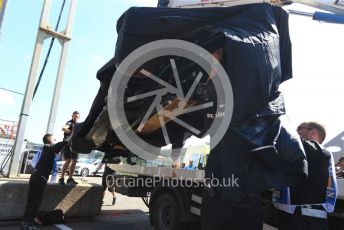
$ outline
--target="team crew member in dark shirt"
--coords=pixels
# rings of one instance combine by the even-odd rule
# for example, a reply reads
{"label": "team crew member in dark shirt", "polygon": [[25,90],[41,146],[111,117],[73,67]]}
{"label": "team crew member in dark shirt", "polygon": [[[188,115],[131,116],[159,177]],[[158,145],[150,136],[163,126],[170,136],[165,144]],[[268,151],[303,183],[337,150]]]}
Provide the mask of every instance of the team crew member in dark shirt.
{"label": "team crew member in dark shirt", "polygon": [[40,223],[39,219],[36,218],[40,205],[42,201],[44,189],[47,183],[47,181],[52,170],[55,154],[59,153],[61,149],[69,143],[65,140],[54,144],[55,140],[52,134],[46,134],[43,138],[44,147],[43,147],[41,156],[35,168],[35,172],[31,175],[29,183],[29,188],[27,204],[24,215],[24,221],[21,225],[21,230],[32,230],[36,229],[33,225],[34,222]]}
{"label": "team crew member in dark shirt", "polygon": [[[69,177],[67,180],[67,184],[71,184],[75,185],[78,183],[73,179],[73,175],[75,168],[78,156],[78,154],[74,152],[72,152],[68,145],[64,150],[64,154],[65,162],[62,168],[61,173],[61,179],[60,177],[59,182],[61,185],[65,185],[64,176],[67,170],[68,166],[70,167],[69,170]],[[62,130],[64,133],[64,140],[65,140],[71,136],[74,126],[77,122],[80,117],[80,113],[78,111],[74,111],[72,115],[72,119],[68,121],[64,127],[63,126]]]}
{"label": "team crew member in dark shirt", "polygon": [[302,141],[308,161],[308,177],[306,181],[290,188],[290,199],[292,204],[298,204],[292,214],[280,209],[278,213],[279,230],[328,230],[327,214],[322,204],[326,203],[326,192],[329,181],[329,161],[331,157],[331,153],[322,150],[322,148],[319,144],[323,142],[326,136],[325,128],[320,124],[316,122],[303,122],[298,126],[297,131],[299,135],[303,138]]}

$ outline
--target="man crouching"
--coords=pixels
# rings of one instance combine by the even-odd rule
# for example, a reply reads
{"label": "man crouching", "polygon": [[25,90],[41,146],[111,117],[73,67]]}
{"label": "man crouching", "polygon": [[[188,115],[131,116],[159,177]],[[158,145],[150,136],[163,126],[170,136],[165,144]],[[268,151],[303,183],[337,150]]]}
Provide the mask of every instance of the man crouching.
{"label": "man crouching", "polygon": [[41,156],[35,168],[35,172],[31,175],[29,183],[29,188],[27,204],[24,215],[24,221],[21,225],[21,230],[33,230],[38,229],[32,224],[35,222],[40,224],[40,220],[36,217],[41,203],[42,201],[44,189],[47,183],[47,181],[52,170],[55,154],[59,153],[62,148],[68,144],[68,141],[59,142],[55,144],[55,140],[52,134],[45,134],[43,138],[44,147],[43,147]]}

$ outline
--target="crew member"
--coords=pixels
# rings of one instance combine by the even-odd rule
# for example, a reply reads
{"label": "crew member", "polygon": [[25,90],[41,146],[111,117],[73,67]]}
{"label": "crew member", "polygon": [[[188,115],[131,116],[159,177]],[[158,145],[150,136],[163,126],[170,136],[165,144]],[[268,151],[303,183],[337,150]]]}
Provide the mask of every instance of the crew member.
{"label": "crew member", "polygon": [[[69,165],[69,177],[67,180],[67,184],[71,184],[74,185],[79,184],[73,179],[73,175],[75,168],[78,156],[77,152],[72,152],[69,146],[67,146],[64,150],[64,154],[65,162],[62,168],[61,172],[61,176],[59,180],[60,185],[65,185],[64,176],[67,170],[67,169]],[[64,140],[65,140],[71,136],[73,129],[74,125],[76,124],[80,117],[80,113],[78,111],[74,111],[72,115],[72,119],[68,121],[64,127],[63,126],[62,130],[64,133]]]}
{"label": "crew member", "polygon": [[35,230],[34,223],[41,224],[41,221],[36,217],[43,197],[43,193],[48,179],[51,172],[53,168],[53,163],[55,158],[55,154],[59,153],[61,149],[69,143],[65,140],[54,144],[55,140],[52,134],[45,134],[43,140],[44,146],[39,160],[35,168],[35,172],[31,175],[29,183],[29,187],[28,198],[26,207],[24,215],[24,221],[21,225],[21,230]]}
{"label": "crew member", "polygon": [[274,205],[278,210],[279,230],[324,230],[328,229],[327,216],[327,212],[332,212],[334,208],[336,197],[336,177],[332,166],[334,166],[333,159],[330,152],[326,151],[320,144],[325,140],[326,134],[325,128],[320,124],[316,122],[303,122],[298,126],[297,131],[301,137],[308,163],[308,178],[304,183],[285,189],[275,190],[273,197]]}

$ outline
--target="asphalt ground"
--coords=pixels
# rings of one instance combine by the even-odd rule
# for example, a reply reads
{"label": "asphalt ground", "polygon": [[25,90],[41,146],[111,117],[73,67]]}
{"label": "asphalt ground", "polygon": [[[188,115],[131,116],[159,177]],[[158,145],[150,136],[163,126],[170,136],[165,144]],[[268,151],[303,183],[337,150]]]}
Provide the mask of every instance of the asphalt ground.
{"label": "asphalt ground", "polygon": [[[68,218],[64,224],[59,225],[39,227],[39,229],[46,230],[91,230],[95,229],[108,230],[112,229],[123,230],[151,230],[155,229],[149,225],[148,208],[140,198],[127,197],[120,194],[116,194],[116,204],[112,206],[112,195],[107,191],[105,192],[104,203],[100,215],[92,218]],[[0,230],[18,230],[21,221],[10,221],[6,222],[0,222]],[[101,177],[97,176],[98,177],[87,177],[82,179],[90,183],[97,183],[101,184]],[[188,230],[195,229],[200,229],[198,225],[193,225],[191,226],[184,226],[183,228]],[[274,230],[274,228],[265,225],[263,230]],[[81,182],[82,177],[74,177],[77,181]]]}

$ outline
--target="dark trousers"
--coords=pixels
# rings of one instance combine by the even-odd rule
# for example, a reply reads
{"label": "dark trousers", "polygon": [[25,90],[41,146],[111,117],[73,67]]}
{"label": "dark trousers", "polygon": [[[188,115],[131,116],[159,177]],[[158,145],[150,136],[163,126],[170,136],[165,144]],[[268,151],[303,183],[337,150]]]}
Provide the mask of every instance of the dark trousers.
{"label": "dark trousers", "polygon": [[202,230],[263,230],[263,213],[261,203],[261,199],[258,195],[248,196],[244,198],[238,202],[234,202],[223,200],[220,196],[218,197],[211,198],[204,193],[202,201]]}
{"label": "dark trousers", "polygon": [[278,229],[281,230],[327,230],[328,226],[327,219],[323,218],[319,218],[301,215],[301,213],[298,209],[296,210],[295,210],[294,214],[290,214],[283,211],[278,210]]}
{"label": "dark trousers", "polygon": [[114,179],[114,175],[116,172],[107,166],[105,166],[104,172],[102,177],[102,181],[103,191],[105,191],[107,187],[109,192],[114,192],[114,187],[113,187],[115,183]]}
{"label": "dark trousers", "polygon": [[40,175],[35,172],[31,175],[29,183],[29,189],[27,203],[24,215],[24,220],[28,222],[33,223],[34,218],[37,216],[40,205],[42,201],[44,189],[47,183],[47,181]]}

